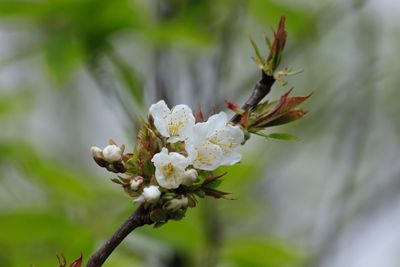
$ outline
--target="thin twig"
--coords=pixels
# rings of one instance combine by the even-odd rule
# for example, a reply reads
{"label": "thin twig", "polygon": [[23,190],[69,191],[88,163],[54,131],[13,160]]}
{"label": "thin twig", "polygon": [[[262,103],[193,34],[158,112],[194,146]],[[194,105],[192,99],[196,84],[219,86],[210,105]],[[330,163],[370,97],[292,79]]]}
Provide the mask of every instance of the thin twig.
{"label": "thin twig", "polygon": [[146,225],[153,223],[150,218],[148,211],[142,205],[134,211],[130,217],[123,223],[111,237],[111,238],[104,243],[102,247],[95,252],[90,258],[85,267],[98,267],[103,265],[106,260],[114,250],[125,238],[131,232],[138,227]]}
{"label": "thin twig", "polygon": [[[250,97],[249,98],[242,107],[242,109],[246,111],[254,107],[270,92],[271,88],[275,81],[275,78],[271,75],[272,76],[265,74],[263,70],[262,73],[262,77],[257,83]],[[240,122],[241,116],[242,115],[237,114],[232,117],[231,122],[231,123],[236,124]]]}

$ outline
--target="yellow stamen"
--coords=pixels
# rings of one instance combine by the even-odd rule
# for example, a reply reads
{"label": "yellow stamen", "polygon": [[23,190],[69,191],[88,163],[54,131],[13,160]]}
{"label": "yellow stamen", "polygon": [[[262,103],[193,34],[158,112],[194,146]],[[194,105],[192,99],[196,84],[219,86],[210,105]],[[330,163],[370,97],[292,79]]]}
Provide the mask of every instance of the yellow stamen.
{"label": "yellow stamen", "polygon": [[177,135],[180,129],[184,126],[183,122],[180,121],[174,124],[172,123],[168,125],[168,130],[171,135]]}
{"label": "yellow stamen", "polygon": [[170,163],[169,163],[165,166],[164,167],[164,173],[168,176],[169,176],[174,173],[174,166]]}

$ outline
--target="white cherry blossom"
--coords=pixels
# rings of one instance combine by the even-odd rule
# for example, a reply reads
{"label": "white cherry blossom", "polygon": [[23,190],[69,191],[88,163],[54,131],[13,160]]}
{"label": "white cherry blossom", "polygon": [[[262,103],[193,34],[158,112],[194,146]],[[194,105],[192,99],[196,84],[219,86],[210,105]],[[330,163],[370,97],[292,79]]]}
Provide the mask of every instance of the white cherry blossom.
{"label": "white cherry blossom", "polygon": [[191,133],[193,127],[195,123],[195,119],[193,115],[192,110],[186,105],[179,105],[175,106],[172,110],[169,109],[164,100],[159,101],[151,106],[149,111],[154,119],[154,124],[157,129],[162,136],[167,137],[168,142],[173,143],[180,141],[184,141]]}
{"label": "white cherry blossom", "polygon": [[156,169],[155,172],[155,176],[158,183],[161,187],[168,189],[174,189],[179,187],[187,178],[189,176],[193,179],[192,177],[194,174],[185,170],[190,163],[188,159],[184,156],[178,153],[174,152],[169,153],[167,148],[163,148],[160,153],[158,153],[153,156],[152,161]]}
{"label": "white cherry blossom", "polygon": [[205,123],[198,123],[194,126],[192,134],[186,142],[186,150],[189,154],[189,158],[193,161],[193,166],[198,169],[205,170],[213,170],[222,165],[233,165],[241,160],[241,155],[234,150],[244,141],[244,135],[240,127],[228,124],[228,118],[226,112],[221,112],[212,116]]}

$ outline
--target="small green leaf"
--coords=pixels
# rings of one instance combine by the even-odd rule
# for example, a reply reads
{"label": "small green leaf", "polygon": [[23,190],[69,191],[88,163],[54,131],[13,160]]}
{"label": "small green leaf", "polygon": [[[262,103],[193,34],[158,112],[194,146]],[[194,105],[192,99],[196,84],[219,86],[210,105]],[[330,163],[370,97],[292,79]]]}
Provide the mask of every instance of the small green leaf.
{"label": "small green leaf", "polygon": [[269,36],[265,36],[265,42],[269,49],[273,48],[272,47],[272,45],[271,40],[267,37]]}
{"label": "small green leaf", "polygon": [[255,134],[266,138],[276,139],[286,141],[296,141],[298,140],[297,137],[294,136],[290,134],[284,133],[276,133],[266,134],[258,132],[257,133],[253,133]]}
{"label": "small green leaf", "polygon": [[213,184],[216,181],[227,174],[227,172],[225,172],[220,175],[207,177],[202,184],[203,185]]}
{"label": "small green leaf", "polygon": [[264,65],[263,59],[260,52],[258,47],[254,40],[251,38],[250,37],[250,41],[253,48],[255,52],[256,56],[255,60],[257,64],[261,66]]}
{"label": "small green leaf", "polygon": [[115,178],[111,178],[110,180],[115,183],[118,184],[123,185],[123,184],[119,179]]}
{"label": "small green leaf", "polygon": [[219,180],[215,180],[211,182],[204,186],[205,188],[209,188],[214,189],[218,188],[223,181],[223,179],[217,179]]}

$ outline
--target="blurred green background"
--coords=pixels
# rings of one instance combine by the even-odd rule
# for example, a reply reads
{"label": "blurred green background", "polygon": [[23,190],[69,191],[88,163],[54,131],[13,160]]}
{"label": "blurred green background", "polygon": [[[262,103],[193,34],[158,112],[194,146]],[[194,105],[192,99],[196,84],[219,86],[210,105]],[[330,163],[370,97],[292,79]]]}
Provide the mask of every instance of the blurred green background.
{"label": "blurred green background", "polygon": [[[97,167],[90,157],[91,145],[105,146],[109,138],[133,148],[139,116],[144,116],[150,104],[164,98],[170,105],[185,103],[195,108],[201,105],[207,112],[212,104],[224,110],[224,100],[242,103],[248,96],[260,74],[253,61],[249,35],[262,44],[265,33],[270,35],[281,15],[286,15],[289,38],[282,66],[305,70],[303,74],[290,77],[289,82],[296,88],[294,94],[316,93],[304,106],[311,111],[303,120],[272,130],[297,135],[299,142],[280,142],[253,137],[241,151],[244,155],[242,163],[231,168],[221,188],[238,200],[204,200],[198,208],[190,210],[181,222],[171,222],[159,229],[145,227],[131,234],[103,266],[169,266],[278,267],[301,266],[353,267],[400,266],[400,177],[399,62],[400,30],[399,21],[400,3],[395,0],[336,0],[285,0],[112,0],[0,0],[0,266],[57,266],[56,254],[63,252],[70,261],[83,253],[85,261],[136,207],[110,179],[112,175]],[[278,98],[286,89],[275,85],[269,98]]]}

